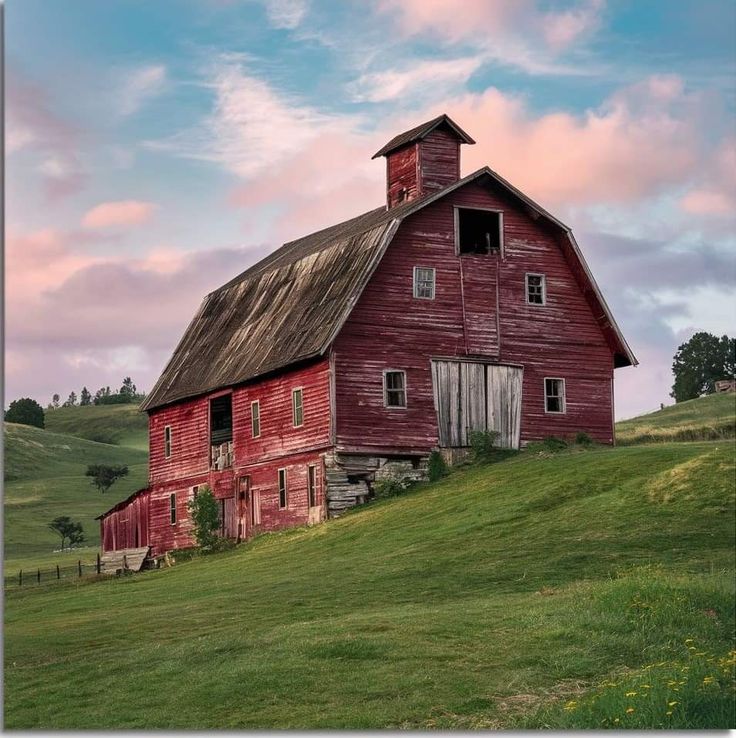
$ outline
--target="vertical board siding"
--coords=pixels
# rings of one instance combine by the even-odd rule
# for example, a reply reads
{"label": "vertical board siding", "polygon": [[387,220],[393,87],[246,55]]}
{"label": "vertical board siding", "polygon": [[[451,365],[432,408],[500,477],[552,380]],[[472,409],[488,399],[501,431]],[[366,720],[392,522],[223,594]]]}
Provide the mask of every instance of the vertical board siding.
{"label": "vertical board siding", "polygon": [[[387,155],[387,204],[391,207],[403,201],[412,200],[419,196],[419,184],[417,179],[418,157],[417,144],[412,144]],[[403,189],[403,200],[399,197]]]}
{"label": "vertical board siding", "polygon": [[[612,443],[612,410],[610,384],[614,367],[611,351],[567,259],[562,239],[502,190],[471,183],[404,220],[381,262],[334,343],[337,449],[393,447],[398,452],[431,448],[439,443],[431,365],[431,358],[479,356],[496,362],[523,365],[520,438],[522,442],[553,435],[570,436],[581,430],[602,443]],[[455,255],[454,205],[503,210],[505,259],[490,255]],[[383,407],[382,372],[386,367],[407,371],[407,408],[400,411]],[[567,413],[558,415],[544,413],[544,376],[566,378]],[[413,299],[413,266],[424,266],[436,269],[436,296],[434,300]],[[545,273],[547,298],[545,306],[526,305],[525,273]],[[496,278],[498,282],[498,312],[496,308]]]}
{"label": "vertical board siding", "polygon": [[419,155],[419,194],[423,195],[440,190],[456,181],[460,178],[459,166],[460,162],[460,143],[456,134],[436,128],[418,143]]}

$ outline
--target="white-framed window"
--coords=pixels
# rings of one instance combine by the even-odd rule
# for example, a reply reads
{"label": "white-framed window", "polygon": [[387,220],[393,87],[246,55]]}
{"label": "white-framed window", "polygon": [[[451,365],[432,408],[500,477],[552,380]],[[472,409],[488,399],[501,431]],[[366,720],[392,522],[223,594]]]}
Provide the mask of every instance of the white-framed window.
{"label": "white-framed window", "polygon": [[294,388],[292,391],[292,404],[293,426],[298,427],[303,425],[303,388]]}
{"label": "white-framed window", "polygon": [[545,405],[545,412],[550,413],[566,413],[565,380],[561,378],[544,378]]}
{"label": "white-framed window", "polygon": [[255,525],[260,525],[261,521],[260,496],[260,491],[255,490],[251,492],[252,500],[252,523],[255,527]]}
{"label": "white-framed window", "polygon": [[498,254],[503,256],[503,211],[480,208],[455,207],[455,230],[456,254]]}
{"label": "white-framed window", "polygon": [[414,266],[413,271],[413,297],[420,299],[428,299],[433,300],[435,296],[435,269],[427,267]]}
{"label": "white-framed window", "polygon": [[315,465],[307,465],[307,472],[308,500],[310,508],[317,505],[317,490],[316,467]]}
{"label": "white-framed window", "polygon": [[165,458],[170,458],[172,451],[172,430],[171,426],[166,425],[164,429],[164,454]]}
{"label": "white-framed window", "polygon": [[287,470],[283,468],[278,469],[278,479],[279,501],[279,509],[285,509],[288,505],[287,471]]}
{"label": "white-framed window", "polygon": [[407,406],[406,387],[406,372],[402,370],[389,369],[384,371],[383,375],[384,385],[384,403],[385,407],[394,408],[404,408]]}
{"label": "white-framed window", "polygon": [[257,439],[260,435],[260,410],[259,401],[258,400],[251,402],[251,423],[252,437]]}
{"label": "white-framed window", "polygon": [[177,521],[176,493],[177,492],[172,492],[169,497],[170,519],[170,524],[175,525]]}
{"label": "white-framed window", "polygon": [[526,297],[527,304],[542,305],[546,304],[546,282],[544,274],[538,274],[528,273],[525,275]]}

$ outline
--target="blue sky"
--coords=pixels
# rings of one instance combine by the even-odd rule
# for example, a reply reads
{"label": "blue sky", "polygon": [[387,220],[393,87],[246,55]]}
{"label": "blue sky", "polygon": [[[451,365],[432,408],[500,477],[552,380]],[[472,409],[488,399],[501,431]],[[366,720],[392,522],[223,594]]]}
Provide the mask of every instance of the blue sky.
{"label": "blue sky", "polygon": [[642,366],[617,373],[618,416],[627,416],[668,402],[671,354],[694,330],[734,333],[736,154],[736,4],[729,2],[478,0],[381,0],[371,3],[306,0],[9,1],[6,6],[7,161],[6,262],[6,400],[29,394],[45,404],[53,394],[117,383],[130,373],[142,389],[150,388],[203,295],[285,241],[382,203],[384,167],[369,156],[393,134],[446,111],[479,142],[464,151],[463,172],[488,164],[571,226]]}

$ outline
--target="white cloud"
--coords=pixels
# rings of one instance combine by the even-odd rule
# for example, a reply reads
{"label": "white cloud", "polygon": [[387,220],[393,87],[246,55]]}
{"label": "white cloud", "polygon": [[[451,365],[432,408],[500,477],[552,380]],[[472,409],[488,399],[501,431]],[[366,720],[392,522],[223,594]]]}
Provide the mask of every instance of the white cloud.
{"label": "white cloud", "polygon": [[302,22],[307,12],[308,4],[305,0],[265,0],[265,9],[270,22],[273,27],[283,29],[293,29],[299,26]]}
{"label": "white cloud", "polygon": [[118,109],[121,115],[126,116],[132,115],[139,111],[146,102],[161,93],[166,83],[167,71],[165,65],[148,65],[126,72],[120,88],[116,93],[117,97]]}

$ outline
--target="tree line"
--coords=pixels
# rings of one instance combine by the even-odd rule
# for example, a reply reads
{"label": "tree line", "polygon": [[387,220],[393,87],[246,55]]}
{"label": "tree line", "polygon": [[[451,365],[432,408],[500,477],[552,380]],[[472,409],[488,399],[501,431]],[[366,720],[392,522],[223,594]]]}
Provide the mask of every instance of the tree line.
{"label": "tree line", "polygon": [[117,392],[113,392],[109,386],[98,389],[93,396],[85,385],[81,390],[79,396],[73,390],[65,402],[61,403],[59,394],[55,392],[46,410],[52,410],[62,407],[117,404],[127,404],[139,402],[145,397],[145,393],[138,393],[137,388],[130,377],[125,377],[120,388]]}

